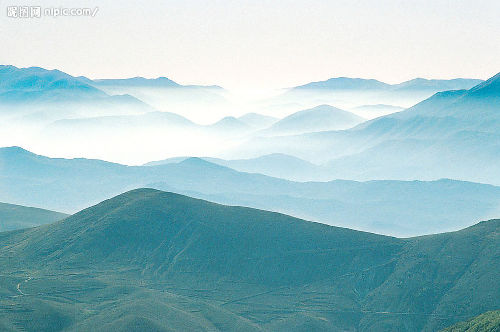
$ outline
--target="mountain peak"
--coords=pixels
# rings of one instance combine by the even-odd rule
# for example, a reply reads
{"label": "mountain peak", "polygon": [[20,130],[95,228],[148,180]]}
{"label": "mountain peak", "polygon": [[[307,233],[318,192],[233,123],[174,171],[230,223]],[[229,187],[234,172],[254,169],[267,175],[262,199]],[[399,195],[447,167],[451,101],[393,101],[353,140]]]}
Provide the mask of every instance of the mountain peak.
{"label": "mountain peak", "polygon": [[312,108],[296,112],[284,118],[283,120],[290,119],[297,119],[301,118],[305,116],[313,116],[311,115],[318,116],[343,116],[360,121],[364,119],[348,111],[343,110],[333,106],[325,104],[323,104]]}
{"label": "mountain peak", "polygon": [[209,126],[213,128],[214,128],[230,130],[236,130],[240,131],[243,130],[247,130],[251,127],[243,121],[232,116],[226,116],[213,124]]}
{"label": "mountain peak", "polygon": [[350,128],[364,121],[365,119],[353,113],[339,109],[333,106],[324,104],[308,109],[296,112],[276,122],[270,127],[262,131],[262,134],[267,135],[290,135],[333,130],[341,130]]}
{"label": "mountain peak", "polygon": [[178,165],[185,166],[198,167],[216,169],[226,169],[226,167],[215,164],[204,159],[199,157],[189,157],[179,162]]}
{"label": "mountain peak", "polygon": [[0,148],[0,155],[10,155],[14,156],[23,155],[29,155],[33,156],[37,155],[21,147],[17,146],[11,146],[9,147],[4,147]]}

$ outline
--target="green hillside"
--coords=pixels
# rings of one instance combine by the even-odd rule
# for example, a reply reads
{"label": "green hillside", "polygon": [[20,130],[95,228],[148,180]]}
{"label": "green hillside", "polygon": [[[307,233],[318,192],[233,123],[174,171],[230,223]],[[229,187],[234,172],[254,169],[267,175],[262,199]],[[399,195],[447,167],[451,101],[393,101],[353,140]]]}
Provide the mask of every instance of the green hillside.
{"label": "green hillside", "polygon": [[69,216],[65,214],[42,209],[4,203],[0,203],[0,232],[5,231],[37,226],[54,222]]}
{"label": "green hillside", "polygon": [[496,332],[500,331],[500,310],[487,312],[471,319],[465,322],[461,322],[441,331],[444,332]]}
{"label": "green hillside", "polygon": [[121,331],[194,331],[198,330],[337,331],[434,331],[500,306],[500,292],[496,282],[500,276],[499,220],[486,221],[458,232],[407,239],[400,239],[318,224],[275,213],[247,208],[224,206],[175,194],[149,189],[139,189],[120,195],[51,225],[0,234],[0,264],[3,268],[0,278],[0,330],[52,331],[112,330]]}

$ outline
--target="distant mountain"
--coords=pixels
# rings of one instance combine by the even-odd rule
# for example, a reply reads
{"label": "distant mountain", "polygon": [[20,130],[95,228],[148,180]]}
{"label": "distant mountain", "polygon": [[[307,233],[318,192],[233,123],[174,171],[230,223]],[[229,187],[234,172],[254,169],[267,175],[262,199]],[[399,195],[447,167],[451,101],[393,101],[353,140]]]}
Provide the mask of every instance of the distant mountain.
{"label": "distant mountain", "polygon": [[263,129],[268,127],[279,120],[278,118],[273,117],[260,114],[256,113],[248,113],[244,115],[237,118],[248,125],[257,129]]}
{"label": "distant mountain", "polygon": [[254,173],[258,173],[269,176],[280,178],[291,179],[297,181],[301,181],[303,172],[311,172],[322,173],[322,168],[318,166],[298,158],[282,154],[273,154],[251,159],[227,160],[215,158],[203,158],[213,163],[231,168],[241,172]]}
{"label": "distant mountain", "polygon": [[309,109],[297,112],[282,119],[276,122],[271,127],[259,133],[267,136],[292,135],[310,132],[345,129],[350,128],[364,121],[363,118],[354,114],[329,105],[319,105],[319,106]]}
{"label": "distant mountain", "polygon": [[154,79],[149,79],[141,77],[133,77],[135,78],[115,79],[98,79],[93,81],[92,85],[110,94],[128,94],[145,102],[158,110],[181,114],[182,115],[199,121],[199,119],[206,123],[213,121],[217,118],[227,115],[232,106],[225,98],[227,91],[221,87],[216,85],[183,85],[165,77],[161,77]]}
{"label": "distant mountain", "polygon": [[[357,172],[362,172],[371,178],[387,177],[390,173],[397,176],[407,173],[406,177],[430,179],[430,175],[436,177],[449,177],[496,184],[500,182],[499,175],[500,133],[500,76],[498,75],[469,90],[461,90],[439,93],[407,110],[367,122],[353,129],[352,134],[371,142],[367,149],[357,154],[332,161],[330,165],[337,170],[354,166]],[[362,170],[354,164],[370,159],[369,166]],[[481,171],[477,173],[477,165],[481,165]],[[405,152],[411,150],[411,155]],[[391,165],[386,163],[391,159]]]}
{"label": "distant mountain", "polygon": [[[351,127],[364,120],[354,114],[326,105],[322,105],[309,110],[298,112],[274,123],[271,127],[262,130],[246,122],[253,117],[254,120],[268,122],[271,118],[253,115],[242,119],[228,116],[210,125],[199,125],[176,113],[152,111],[140,114],[110,116],[74,118],[58,120],[48,124],[33,133],[32,146],[41,151],[52,151],[56,148],[59,154],[72,155],[79,151],[86,151],[86,155],[93,158],[107,158],[114,161],[131,164],[144,163],[144,161],[157,159],[163,155],[175,155],[184,154],[199,155],[203,153],[207,155],[215,155],[235,145],[235,142],[257,135],[267,136],[283,135]],[[169,144],[159,147],[157,141],[175,141],[179,144]],[[62,136],[67,138],[63,141],[59,140]],[[94,147],[89,151],[88,146]]]}
{"label": "distant mountain", "polygon": [[68,118],[97,115],[126,114],[153,111],[152,107],[131,96],[110,96],[103,91],[89,84],[90,79],[79,77],[74,77],[58,70],[47,70],[39,67],[19,68],[12,66],[0,66],[0,117],[6,117],[36,123],[43,123],[63,118]]}
{"label": "distant mountain", "polygon": [[39,67],[19,68],[12,66],[0,65],[0,101],[5,102],[18,102],[20,97],[27,97],[38,101],[46,99],[59,99],[64,101],[70,98],[81,97],[79,98],[105,97],[106,94],[79,79],[57,70],[47,70]]}
{"label": "distant mountain", "polygon": [[208,128],[216,133],[227,133],[240,136],[253,131],[253,127],[241,120],[231,116],[227,116],[207,127]]}
{"label": "distant mountain", "polygon": [[[103,330],[129,331],[138,329],[179,331],[192,330],[227,330],[250,331],[312,330],[411,331],[435,331],[499,306],[500,292],[495,281],[500,277],[498,260],[500,220],[489,220],[457,232],[407,239],[399,239],[318,224],[267,211],[220,205],[175,194],[140,188],[112,198],[54,224],[15,232],[1,233],[0,262],[4,276],[0,285],[0,326],[5,330]],[[469,297],[472,288],[475,296]]]}
{"label": "distant mountain", "polygon": [[345,90],[349,89],[356,90],[422,90],[443,91],[450,90],[469,89],[483,82],[483,80],[475,79],[467,79],[461,78],[444,80],[442,79],[431,79],[417,78],[397,84],[388,84],[377,80],[371,79],[352,78],[344,77],[340,77],[336,78],[331,78],[325,81],[313,82],[293,88],[294,89],[317,89],[340,90]]}
{"label": "distant mountain", "polygon": [[14,230],[24,228],[33,227],[54,222],[63,219],[69,215],[47,210],[36,208],[10,204],[0,203],[0,232]]}
{"label": "distant mountain", "polygon": [[181,156],[177,157],[173,157],[161,160],[148,162],[148,163],[143,164],[143,166],[158,166],[168,164],[179,163],[187,159],[191,158],[193,157],[185,156]]}
{"label": "distant mountain", "polygon": [[107,132],[120,128],[121,130],[142,128],[146,130],[151,130],[157,127],[161,127],[165,129],[169,127],[183,127],[196,126],[193,122],[177,114],[166,112],[150,112],[145,114],[135,115],[109,116],[75,119],[58,120],[46,127],[46,130],[53,133],[59,130],[64,130],[73,131],[74,134],[78,133],[83,136],[88,134],[87,130],[96,129],[100,129]]}
{"label": "distant mountain", "polygon": [[[34,135],[33,144],[36,148],[42,151],[52,151],[56,149],[60,154],[73,155],[81,151],[86,151],[86,155],[95,158],[106,158],[130,164],[142,163],[146,160],[157,159],[164,155],[192,154],[196,155],[202,153],[212,154],[232,144],[231,140],[246,136],[257,130],[234,117],[227,117],[212,125],[202,125],[195,123],[180,115],[174,113],[157,111],[134,115],[106,116],[59,120],[48,124]],[[158,144],[158,142],[176,142],[176,144]],[[65,141],[61,141],[60,137],[65,137]],[[92,145],[92,149],[87,148]]]}
{"label": "distant mountain", "polygon": [[141,87],[166,87],[170,88],[175,87],[181,87],[181,85],[165,77],[161,77],[154,79],[148,79],[141,77],[133,77],[135,78],[119,79],[99,79],[93,80],[93,84],[99,86],[118,86]]}
{"label": "distant mountain", "polygon": [[[13,131],[35,131],[39,129],[32,126],[41,126],[57,120],[104,116],[134,115],[158,111],[166,111],[197,119],[196,115],[205,123],[209,122],[228,114],[233,106],[225,98],[227,91],[216,85],[205,86],[199,85],[181,85],[165,77],[160,77],[156,79],[148,79],[141,77],[125,79],[106,79],[92,80],[84,76],[74,77],[57,70],[48,70],[36,67],[24,68],[19,68],[12,66],[0,66],[0,122],[1,126],[9,125]],[[25,142],[21,138],[16,141]]]}
{"label": "distant mountain", "polygon": [[407,90],[426,90],[439,91],[454,90],[469,89],[483,82],[483,80],[475,79],[466,79],[462,78],[445,80],[417,78],[397,84],[392,85],[392,88],[400,91]]}
{"label": "distant mountain", "polygon": [[379,81],[374,79],[349,78],[347,77],[339,77],[337,78],[331,78],[327,80],[323,81],[313,82],[292,88],[298,90],[303,90],[307,89],[310,90],[317,89],[340,90],[357,89],[367,90],[376,89],[387,89],[390,85]]}
{"label": "distant mountain", "polygon": [[132,77],[134,78],[114,79],[96,79],[91,81],[93,85],[100,87],[120,86],[125,87],[141,87],[164,88],[187,88],[193,89],[200,88],[198,89],[217,90],[223,90],[223,88],[219,86],[215,85],[210,85],[206,86],[202,85],[182,85],[166,77],[160,77],[153,79],[149,79],[142,77]]}
{"label": "distant mountain", "polygon": [[279,137],[254,139],[234,149],[223,157],[230,159],[241,158],[249,158],[263,154],[282,153],[298,157],[319,164],[326,164],[337,178],[364,180],[371,179],[419,179],[432,180],[442,178],[449,178],[495,184],[500,184],[500,158],[500,111],[500,75],[496,76],[468,90],[458,90],[441,92],[404,111],[395,113],[368,121],[348,130],[313,133],[288,137]]}
{"label": "distant mountain", "polygon": [[441,331],[443,332],[470,332],[475,331],[480,332],[496,332],[500,331],[500,309],[495,311],[490,311],[475,317],[465,322],[460,322],[452,326]]}
{"label": "distant mountain", "polygon": [[[299,181],[304,180],[304,174],[311,173],[328,178],[329,174],[326,169],[298,158],[282,154],[271,154],[256,158],[248,159],[227,160],[218,158],[206,157],[200,158],[212,163],[228,167],[241,172],[253,173],[257,173],[273,177],[287,179],[295,181]],[[190,157],[174,157],[163,160],[146,163],[145,166],[155,166],[174,163],[178,163]]]}
{"label": "distant mountain", "polygon": [[[0,149],[0,201],[31,206],[37,206],[59,211],[73,212],[125,191],[141,187],[151,187],[171,191],[230,205],[240,205],[286,213],[295,216],[334,225],[387,234],[402,236],[419,235],[454,230],[471,225],[474,221],[490,218],[500,213],[500,187],[449,180],[427,182],[421,181],[378,181],[358,182],[352,181],[310,182],[294,182],[262,175],[241,172],[198,158],[189,158],[180,162],[156,166],[127,166],[95,160],[81,159],[60,159],[43,157],[18,148]],[[300,166],[301,162],[280,155],[264,157],[256,161],[230,161],[234,167],[249,168],[254,164],[272,168],[274,163],[291,165],[287,172],[293,172],[294,166]],[[475,204],[463,204],[464,200]]]}
{"label": "distant mountain", "polygon": [[[482,82],[481,80],[460,78],[447,80],[439,80],[419,78],[397,84],[389,84],[371,79],[365,79],[340,77],[318,82],[314,82],[288,89],[282,95],[271,98],[267,103],[269,109],[276,108],[284,113],[298,110],[290,105],[301,105],[298,109],[306,109],[315,105],[324,104],[334,105],[342,109],[348,110],[365,105],[397,105],[406,108],[410,107],[430,97],[438,92],[461,89],[469,89]],[[357,114],[365,116],[362,112]],[[377,116],[386,115],[381,113]],[[370,118],[374,117],[366,114]]]}

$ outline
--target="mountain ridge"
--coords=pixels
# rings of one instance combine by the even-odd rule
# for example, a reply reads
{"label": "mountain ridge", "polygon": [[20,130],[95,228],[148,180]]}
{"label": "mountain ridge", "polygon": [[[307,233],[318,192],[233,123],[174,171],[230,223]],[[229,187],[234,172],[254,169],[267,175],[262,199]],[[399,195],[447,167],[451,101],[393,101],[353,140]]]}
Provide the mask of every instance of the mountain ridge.
{"label": "mountain ridge", "polygon": [[345,129],[353,127],[358,124],[365,121],[365,119],[353,113],[337,108],[333,106],[324,104],[308,109],[299,111],[285,117],[273,123],[270,127],[259,132],[257,135],[295,135],[310,132],[326,131],[331,130]]}
{"label": "mountain ridge", "polygon": [[397,90],[412,89],[419,89],[436,88],[446,90],[453,90],[467,88],[471,88],[485,81],[484,80],[478,79],[463,78],[445,79],[436,79],[416,78],[394,84],[390,84],[374,79],[355,78],[345,77],[335,77],[322,81],[312,82],[292,88],[293,89],[347,89],[375,89],[382,90],[393,89]]}
{"label": "mountain ridge", "polygon": [[[73,212],[125,191],[144,186],[171,191],[230,205],[242,205],[285,213],[312,220],[387,234],[411,235],[458,229],[474,220],[492,218],[498,209],[500,197],[500,188],[495,186],[451,180],[431,181],[371,181],[363,182],[338,180],[327,182],[299,182],[244,172],[199,159],[192,159],[180,164],[176,163],[156,166],[129,166],[97,160],[50,158],[15,149],[0,149],[0,201],[25,205],[32,205],[65,212]],[[475,201],[475,205],[465,205],[461,203],[464,199]],[[292,164],[288,161],[284,161],[288,165]]]}

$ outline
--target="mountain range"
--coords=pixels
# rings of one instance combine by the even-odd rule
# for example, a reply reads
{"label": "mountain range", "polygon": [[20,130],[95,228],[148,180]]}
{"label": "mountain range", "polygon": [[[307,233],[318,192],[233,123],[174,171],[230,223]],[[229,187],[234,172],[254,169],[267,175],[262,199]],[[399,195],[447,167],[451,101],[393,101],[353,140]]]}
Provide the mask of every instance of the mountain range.
{"label": "mountain range", "polygon": [[[76,150],[94,158],[109,158],[114,161],[132,164],[142,163],[146,160],[153,160],[165,155],[177,156],[182,153],[196,155],[203,152],[208,155],[216,155],[251,137],[288,135],[308,132],[352,127],[365,120],[353,114],[328,105],[322,105],[309,110],[300,111],[281,119],[254,113],[247,114],[240,117],[227,116],[213,123],[201,125],[175,113],[154,111],[140,114],[91,117],[58,120],[48,124],[33,134],[33,138],[27,145],[32,146],[38,150],[67,155],[74,155]],[[160,150],[156,142],[161,141],[177,141],[178,144],[164,144]],[[67,138],[62,142],[59,137]]]}
{"label": "mountain range", "polygon": [[476,79],[466,79],[462,78],[445,80],[446,79],[430,79],[418,78],[396,84],[389,84],[373,79],[369,79],[342,77],[333,78],[323,81],[313,82],[292,88],[295,90],[355,90],[433,90],[434,92],[450,90],[469,89],[483,82],[482,80]]}
{"label": "mountain range", "polygon": [[[487,180],[495,175],[494,159],[483,160],[481,164],[488,166],[479,174],[470,174],[470,161],[497,154],[496,137],[498,121],[492,107],[498,103],[495,77],[470,89],[442,92],[404,111],[373,120],[350,130],[342,131],[364,120],[355,115],[342,112],[340,108],[347,109],[371,119],[376,115],[400,110],[399,103],[383,103],[381,99],[372,104],[356,96],[359,91],[383,91],[387,93],[404,90],[411,95],[416,91],[469,87],[479,80],[456,79],[452,80],[433,80],[415,79],[395,86],[372,80],[342,78],[325,81],[326,90],[339,91],[348,95],[338,97],[346,102],[332,103],[340,109],[324,105],[313,96],[307,100],[312,107],[299,108],[298,112],[289,111],[297,106],[292,97],[286,100],[287,107],[284,118],[251,112],[243,116],[228,116],[239,105],[228,103],[226,90],[216,86],[182,85],[164,77],[153,79],[142,78],[93,80],[82,76],[75,77],[56,70],[48,70],[36,67],[22,68],[3,65],[0,69],[0,124],[4,129],[0,134],[2,146],[20,145],[47,154],[73,156],[84,155],[91,158],[107,159],[123,163],[138,164],[168,156],[202,155],[228,159],[248,159],[276,153],[286,154],[317,164],[326,164],[330,169],[327,179],[342,178],[359,180],[378,179],[419,179],[431,180],[444,177],[479,182],[498,183]],[[416,158],[422,158],[419,168],[427,169],[435,163],[449,162],[460,166],[449,170],[431,169],[427,172],[415,168],[413,160],[403,153],[415,147]],[[319,177],[309,172],[310,179],[301,174],[300,179],[313,180],[325,180],[322,172]],[[193,120],[195,114],[199,115],[202,125],[185,125]],[[366,159],[374,155],[381,158],[363,167]],[[175,141],[179,144],[165,144],[158,149],[157,141]],[[383,161],[391,158],[397,161],[387,166]],[[469,114],[466,110],[474,107],[475,114]],[[481,151],[472,150],[475,145],[481,146]],[[441,162],[434,163],[436,155],[441,158]],[[258,103],[247,108],[261,107]],[[179,118],[185,123],[178,127]],[[414,99],[420,101],[417,92]],[[442,107],[448,111],[436,111]]]}
{"label": "mountain range", "polygon": [[[255,158],[246,159],[228,160],[210,157],[202,157],[203,160],[219,165],[228,167],[241,172],[252,173],[257,173],[273,177],[287,179],[294,181],[305,181],[311,178],[307,174],[315,174],[318,178],[322,177],[327,180],[331,175],[326,168],[316,165],[295,157],[283,154],[276,153]],[[191,157],[174,157],[158,161],[148,162],[144,166],[156,166],[165,164],[181,162]]]}
{"label": "mountain range", "polygon": [[201,119],[205,122],[209,122],[226,115],[229,110],[233,107],[226,97],[228,92],[220,86],[212,85],[183,85],[176,82],[165,77],[161,77],[154,79],[149,79],[141,77],[133,77],[135,78],[117,79],[101,79],[93,80],[91,84],[95,87],[109,94],[115,95],[126,94],[133,96],[151,105],[157,110],[177,113],[195,120]]}
{"label": "mountain range", "polygon": [[281,331],[321,330],[326,331],[352,330],[365,331],[436,331],[499,306],[500,292],[496,282],[500,278],[499,261],[499,220],[486,221],[457,232],[405,239],[389,237],[318,224],[275,213],[240,207],[229,207],[170,193],[147,189],[137,189],[110,199],[53,224],[14,232],[0,233],[0,262],[2,269],[0,280],[0,328],[4,330],[55,331],[98,330],[134,331],[138,330],[173,331],[198,330]]}
{"label": "mountain range", "polygon": [[450,178],[496,184],[500,184],[499,174],[500,138],[498,134],[500,130],[500,75],[497,75],[468,90],[457,90],[438,93],[406,110],[370,120],[348,130],[323,132],[284,137],[254,138],[224,155],[226,159],[249,158],[272,153],[284,153],[319,164],[325,164],[337,178],[365,180],[370,179],[421,179],[430,180],[442,178]]}
{"label": "mountain range", "polygon": [[430,181],[368,181],[294,182],[257,174],[241,172],[198,158],[179,159],[180,162],[156,166],[128,166],[96,160],[47,158],[19,148],[0,148],[0,201],[71,213],[128,190],[143,187],[152,187],[184,194],[226,204],[247,206],[280,212],[307,219],[334,225],[399,236],[419,235],[459,229],[468,226],[477,221],[498,215],[500,203],[500,187],[450,180]]}
{"label": "mountain range", "polygon": [[67,118],[87,116],[140,113],[154,110],[151,106],[129,95],[110,95],[90,84],[88,79],[74,77],[58,70],[48,70],[37,67],[21,68],[1,65],[0,70],[0,117],[35,122],[45,122],[62,118]]}
{"label": "mountain range", "polygon": [[287,89],[282,95],[275,97],[272,101],[275,105],[291,103],[303,108],[311,107],[315,104],[328,104],[335,105],[343,109],[350,109],[365,105],[370,105],[383,104],[396,106],[409,107],[429,97],[438,92],[461,89],[470,89],[483,81],[476,79],[429,79],[418,78],[396,84],[389,84],[373,79],[369,79],[342,77],[336,77],[323,81],[313,82]]}

